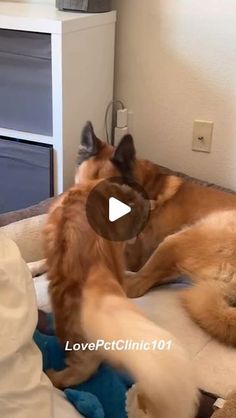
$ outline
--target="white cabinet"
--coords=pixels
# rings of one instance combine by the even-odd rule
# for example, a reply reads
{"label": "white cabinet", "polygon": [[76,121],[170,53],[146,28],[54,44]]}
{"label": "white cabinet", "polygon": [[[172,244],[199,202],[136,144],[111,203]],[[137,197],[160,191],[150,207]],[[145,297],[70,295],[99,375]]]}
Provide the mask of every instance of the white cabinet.
{"label": "white cabinet", "polygon": [[[114,51],[115,26],[116,16],[115,12],[96,14],[89,14],[65,12],[59,12],[54,6],[46,5],[10,3],[0,3],[0,110],[2,104],[2,111],[0,117],[0,136],[7,138],[15,138],[38,143],[53,145],[54,185],[54,194],[60,193],[73,183],[76,155],[80,139],[80,133],[85,121],[92,120],[99,136],[104,137],[104,117],[107,104],[112,100],[113,94]],[[9,34],[12,39],[9,45],[8,41]],[[6,65],[10,66],[8,70]]]}

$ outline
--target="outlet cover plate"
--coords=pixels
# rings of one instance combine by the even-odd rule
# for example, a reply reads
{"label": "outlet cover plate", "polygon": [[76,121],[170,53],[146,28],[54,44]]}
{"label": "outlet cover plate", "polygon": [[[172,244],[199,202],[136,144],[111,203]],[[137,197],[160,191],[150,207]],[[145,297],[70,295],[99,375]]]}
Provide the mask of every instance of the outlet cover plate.
{"label": "outlet cover plate", "polygon": [[199,120],[195,120],[194,122],[193,129],[193,133],[192,150],[194,151],[210,153],[211,151],[212,140],[213,128],[214,125],[212,121]]}

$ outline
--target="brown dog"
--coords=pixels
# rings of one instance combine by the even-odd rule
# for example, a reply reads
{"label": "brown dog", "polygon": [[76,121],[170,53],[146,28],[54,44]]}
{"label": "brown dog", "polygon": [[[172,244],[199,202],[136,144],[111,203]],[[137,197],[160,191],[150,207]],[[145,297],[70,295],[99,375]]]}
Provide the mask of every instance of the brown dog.
{"label": "brown dog", "polygon": [[87,123],[83,131],[78,157],[78,168],[75,178],[76,182],[104,177],[122,176],[124,180],[132,178],[141,184],[148,194],[150,199],[156,201],[156,208],[152,212],[149,223],[141,235],[137,239],[133,246],[128,245],[126,250],[127,266],[130,270],[139,271],[126,281],[127,294],[131,297],[138,297],[142,295],[155,285],[169,281],[182,274],[187,275],[197,285],[182,293],[183,302],[191,317],[212,335],[224,342],[236,345],[236,196],[215,189],[202,186],[175,176],[163,174],[157,165],[149,161],[137,159],[132,137],[128,135],[123,138],[116,149],[98,139],[94,133],[91,123]]}
{"label": "brown dog", "polygon": [[[158,327],[144,316],[126,296],[123,287],[123,275],[124,267],[122,243],[106,240],[96,235],[88,223],[85,211],[86,201],[91,190],[97,182],[87,182],[72,188],[62,196],[49,215],[45,233],[49,288],[55,319],[56,332],[63,344],[69,342],[71,346],[76,343],[93,344],[102,339],[108,344],[114,341],[143,341],[150,343],[155,340],[173,341],[171,349],[159,350],[109,350],[102,348],[97,351],[90,351],[87,346],[86,351],[70,351],[68,357],[68,367],[62,371],[48,371],[49,377],[58,388],[74,385],[87,379],[96,371],[100,363],[104,359],[128,371],[137,382],[139,403],[149,418],[194,418],[198,396],[189,361],[185,353],[169,333]],[[122,201],[131,200],[135,202],[137,209],[137,216],[141,216],[143,209],[143,198],[127,186],[120,186],[108,182],[107,189],[102,193],[98,208],[103,222],[108,196],[114,188]],[[125,216],[122,228],[127,228]]]}

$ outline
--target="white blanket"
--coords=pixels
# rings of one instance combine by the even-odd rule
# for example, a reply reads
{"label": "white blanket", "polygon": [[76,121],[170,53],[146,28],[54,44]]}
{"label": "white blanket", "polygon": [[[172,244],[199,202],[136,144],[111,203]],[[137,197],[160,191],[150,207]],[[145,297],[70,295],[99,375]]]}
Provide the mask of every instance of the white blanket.
{"label": "white blanket", "polygon": [[37,322],[37,307],[35,293],[31,275],[15,243],[0,233],[0,412],[1,418],[77,418],[81,417],[77,412],[72,405],[67,402],[62,393],[54,390],[48,378],[42,371],[42,359],[41,354],[34,342],[32,338]]}

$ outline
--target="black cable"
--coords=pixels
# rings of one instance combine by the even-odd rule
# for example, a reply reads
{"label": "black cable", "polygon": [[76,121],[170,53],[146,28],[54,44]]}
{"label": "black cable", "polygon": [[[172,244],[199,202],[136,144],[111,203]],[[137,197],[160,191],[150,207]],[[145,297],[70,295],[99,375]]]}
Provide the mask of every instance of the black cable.
{"label": "black cable", "polygon": [[[112,100],[108,105],[106,110],[105,117],[105,121],[106,139],[108,144],[113,145],[114,145],[114,138],[113,134],[114,134],[115,121],[114,114],[114,110],[116,113],[118,109],[116,105],[120,105],[122,110],[123,109],[126,108],[121,100]],[[108,117],[111,106],[112,108],[112,132],[111,139],[109,139],[108,124]]]}

